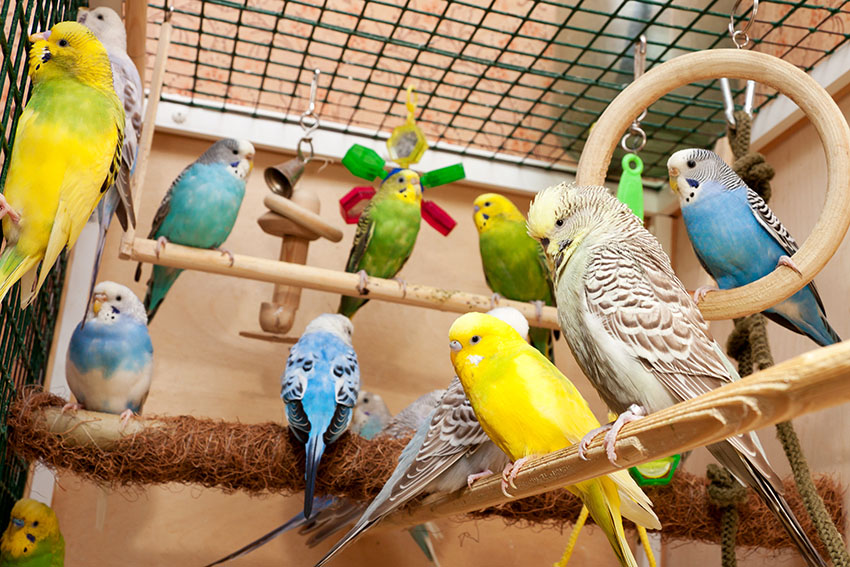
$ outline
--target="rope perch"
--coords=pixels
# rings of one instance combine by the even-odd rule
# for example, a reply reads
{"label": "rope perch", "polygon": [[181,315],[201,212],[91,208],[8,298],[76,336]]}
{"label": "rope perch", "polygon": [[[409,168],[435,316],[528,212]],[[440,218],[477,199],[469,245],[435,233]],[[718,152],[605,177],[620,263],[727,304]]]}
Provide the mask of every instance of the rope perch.
{"label": "rope perch", "polygon": [[[252,424],[231,423],[188,416],[133,419],[122,433],[118,431],[117,416],[81,411],[75,414],[59,412],[65,400],[50,394],[28,390],[13,403],[8,417],[10,444],[25,459],[37,459],[54,468],[73,472],[80,477],[117,487],[138,487],[169,482],[189,483],[230,492],[241,490],[254,494],[269,493],[289,494],[304,489],[303,449],[283,425],[274,423]],[[318,493],[342,494],[360,500],[375,496],[391,473],[407,440],[380,438],[369,442],[355,435],[345,435],[327,449],[317,487]],[[707,480],[680,471],[671,486],[647,490],[664,527],[663,538],[718,543],[721,531],[720,512],[708,504]],[[474,512],[473,518],[501,516],[506,522],[564,527],[580,514],[581,502],[563,489]],[[740,516],[739,545],[776,549],[792,545],[783,529],[754,493],[749,493],[745,502],[738,506]],[[832,478],[819,477],[816,484],[836,523],[844,526],[843,489]],[[800,518],[804,507],[791,482],[786,483],[787,498]],[[811,523],[804,523],[804,529],[814,534]]]}

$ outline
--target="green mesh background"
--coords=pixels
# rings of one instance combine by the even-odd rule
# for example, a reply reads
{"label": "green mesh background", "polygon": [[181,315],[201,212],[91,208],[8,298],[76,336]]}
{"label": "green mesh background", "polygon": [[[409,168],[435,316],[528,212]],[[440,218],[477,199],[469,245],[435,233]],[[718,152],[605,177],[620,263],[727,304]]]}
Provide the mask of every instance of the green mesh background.
{"label": "green mesh background", "polygon": [[[7,451],[6,417],[10,403],[20,389],[27,384],[43,384],[56,320],[59,308],[65,269],[64,253],[42,288],[35,302],[24,312],[19,307],[20,290],[17,284],[0,306],[0,520],[0,530],[5,529],[12,505],[23,494],[28,474],[28,463]],[[29,83],[26,72],[27,37],[31,33],[49,28],[56,22],[75,18],[77,6],[82,3],[76,0],[2,0],[0,19],[2,23],[0,72],[2,117],[0,121],[0,157],[2,164],[0,171],[0,187],[5,181],[17,122],[29,93]]]}
{"label": "green mesh background", "polygon": [[[500,0],[249,0],[173,0],[175,34],[165,81],[164,98],[215,109],[228,105],[228,111],[293,119],[305,108],[313,67],[322,70],[318,107],[324,127],[371,138],[383,138],[406,117],[404,86],[413,83],[419,90],[419,122],[432,145],[454,152],[550,168],[573,164],[583,148],[589,129],[610,100],[633,79],[633,43],[643,33],[648,39],[647,68],[686,52],[733,46],[727,28],[733,1],[698,0],[577,0],[570,2]],[[848,10],[845,2],[762,1],[751,33],[751,48],[776,55],[808,70],[847,41]],[[651,177],[666,177],[665,160],[674,150],[694,146],[710,146],[726,129],[719,84],[714,81],[678,89],[653,105],[643,123],[650,140],[641,154]],[[148,12],[148,66],[152,65],[164,0],[155,0]],[[775,94],[761,89],[756,103],[760,106]],[[738,13],[749,18],[750,1]],[[732,84],[738,94],[744,87]]]}

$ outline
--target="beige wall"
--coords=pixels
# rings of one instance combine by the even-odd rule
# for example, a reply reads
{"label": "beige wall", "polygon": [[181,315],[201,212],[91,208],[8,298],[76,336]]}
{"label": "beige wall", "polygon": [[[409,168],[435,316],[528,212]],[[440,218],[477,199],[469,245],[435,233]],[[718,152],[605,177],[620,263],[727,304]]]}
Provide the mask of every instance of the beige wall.
{"label": "beige wall", "polygon": [[[278,384],[288,347],[239,337],[240,330],[258,330],[257,316],[260,302],[270,300],[272,285],[186,271],[178,280],[151,326],[157,369],[146,414],[188,414],[249,422],[284,419]],[[289,518],[302,507],[302,495],[251,497],[177,485],[120,491],[109,497],[105,530],[94,530],[97,489],[68,474],[61,474],[55,504],[68,544],[68,566],[198,565],[221,556]],[[372,301],[356,316],[354,341],[360,360],[364,388],[381,393],[395,413],[424,391],[445,386],[452,374],[445,343],[453,314]],[[415,252],[402,274],[408,281],[488,293],[480,268],[476,234],[470,218],[471,201],[482,191],[459,183],[427,192],[459,221],[456,229],[447,239],[423,223]],[[455,519],[438,522],[445,537],[436,544],[443,565],[551,564],[560,556],[567,535],[549,529],[506,527],[499,520],[464,522]],[[801,242],[813,225],[823,200],[824,158],[814,131],[806,126],[764,152],[777,169],[772,207]],[[848,429],[850,413],[843,407],[797,419],[797,427],[813,470],[849,477],[850,449],[840,433]],[[280,241],[261,232],[255,221],[264,211],[262,169],[286,157],[260,151],[236,228],[225,246],[235,252],[276,259]],[[165,190],[180,170],[207,147],[208,142],[157,134],[140,220],[144,233]],[[336,562],[341,565],[423,565],[427,563],[406,533],[383,532],[364,537]],[[850,336],[850,315],[847,247],[845,243],[817,280],[832,323],[841,336]],[[358,181],[337,164],[318,172],[313,164],[300,183],[320,195],[323,217],[342,227],[336,200]],[[306,551],[297,535],[288,533],[237,565],[312,565],[329,545]],[[347,225],[342,243],[320,240],[311,245],[308,263],[322,267],[342,268],[355,227]],[[667,565],[719,564],[719,548],[682,542],[666,547]],[[581,536],[573,565],[615,565],[612,555],[597,529],[589,529]],[[678,272],[690,289],[705,282],[680,223],[676,222],[675,259]],[[810,342],[769,322],[772,345],[777,362],[816,347]],[[298,333],[315,314],[336,309],[339,296],[304,290],[294,332]],[[104,277],[128,284],[141,296],[144,286],[131,283],[135,265],[116,259],[118,233],[111,233],[104,265]],[[578,370],[563,341],[556,352],[559,365],[574,380],[600,417],[605,416],[601,402]],[[741,565],[803,565],[792,553],[773,555],[757,551],[743,558]],[[776,469],[787,475],[788,467],[771,430],[761,434]],[[686,467],[703,475],[707,456],[698,450]],[[716,337],[723,342],[731,325],[723,321],[712,325]],[[527,210],[528,199],[513,197],[522,210]]]}

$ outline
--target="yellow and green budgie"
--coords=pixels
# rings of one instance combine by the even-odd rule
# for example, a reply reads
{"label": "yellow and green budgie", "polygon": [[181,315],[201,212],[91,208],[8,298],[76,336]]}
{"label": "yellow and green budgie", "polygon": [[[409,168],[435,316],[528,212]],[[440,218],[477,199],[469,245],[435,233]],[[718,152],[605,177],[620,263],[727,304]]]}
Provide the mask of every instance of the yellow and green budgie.
{"label": "yellow and green budgie", "polygon": [[[33,300],[62,250],[73,245],[103,194],[113,183],[121,164],[124,123],[124,109],[113,89],[111,66],[106,50],[91,31],[77,22],[60,22],[50,30],[30,36],[29,73],[33,83],[32,96],[21,115],[16,131],[8,175],[0,202],[3,233],[7,243],[0,260],[0,301],[18,280],[22,280],[21,305],[25,307]],[[40,261],[41,269],[36,283],[36,268]]]}
{"label": "yellow and green budgie", "polygon": [[[493,292],[510,300],[537,302],[541,305],[555,306],[553,290],[549,279],[542,248],[539,243],[527,234],[526,219],[515,205],[504,196],[493,193],[485,193],[475,199],[473,217],[479,236],[479,246],[486,282]],[[554,363],[554,340],[559,334],[547,328],[531,327],[529,333],[530,342]]]}
{"label": "yellow and green budgie", "polygon": [[15,503],[11,513],[10,523],[0,539],[0,567],[64,567],[65,543],[59,528],[58,520],[54,512],[49,506],[32,499],[22,499]]}
{"label": "yellow and green budgie", "polygon": [[[412,253],[419,230],[421,218],[422,189],[418,173],[408,169],[395,169],[386,176],[375,194],[360,216],[345,271],[359,274],[361,279],[358,288],[360,294],[368,293],[366,286],[366,276],[393,278],[402,268]],[[351,318],[368,299],[343,296],[338,309],[339,313]]]}
{"label": "yellow and green budgie", "polygon": [[[502,487],[506,494],[520,468],[532,457],[550,453],[579,442],[586,433],[600,425],[578,390],[547,358],[526,342],[510,325],[490,315],[470,312],[458,318],[449,330],[452,363],[484,432],[515,462],[503,472]],[[621,513],[639,525],[652,529],[660,529],[660,524],[651,507],[652,503],[626,471],[622,470],[611,474],[566,487],[582,500],[595,521],[605,533],[622,566],[633,567],[637,565],[624,534]]]}

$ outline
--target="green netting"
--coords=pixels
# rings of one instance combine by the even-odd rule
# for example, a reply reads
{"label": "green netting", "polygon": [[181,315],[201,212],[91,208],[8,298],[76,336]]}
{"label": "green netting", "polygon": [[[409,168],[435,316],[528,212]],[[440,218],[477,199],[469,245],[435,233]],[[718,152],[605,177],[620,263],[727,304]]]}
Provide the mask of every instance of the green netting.
{"label": "green netting", "polygon": [[[686,52],[733,46],[727,28],[733,1],[700,0],[577,0],[569,2],[498,0],[245,0],[173,0],[175,37],[163,97],[212,108],[263,116],[271,112],[297,116],[306,104],[313,67],[323,71],[319,94],[323,127],[374,138],[383,137],[406,117],[403,87],[413,82],[420,92],[419,123],[433,145],[455,152],[553,168],[574,161],[580,153],[589,129],[610,100],[633,79],[633,43],[643,33],[648,38],[647,68]],[[849,39],[844,24],[849,20],[845,2],[762,1],[750,35],[752,48],[774,54],[808,70]],[[679,89],[652,106],[643,124],[650,141],[641,154],[650,177],[666,177],[665,159],[678,148],[711,145],[725,130],[722,98],[716,81]],[[149,52],[153,54],[163,5],[159,0],[149,9]],[[757,107],[776,94],[760,89]],[[738,12],[748,18],[748,5]],[[744,85],[732,85],[738,95]]]}
{"label": "green netting", "polygon": [[[11,401],[25,384],[43,384],[45,376],[55,323],[58,314],[65,266],[64,255],[56,264],[34,303],[24,312],[19,307],[20,290],[17,284],[0,306],[0,520],[0,530],[5,529],[13,503],[23,494],[28,474],[28,463],[7,451],[6,415]],[[2,62],[0,66],[0,106],[2,113],[0,120],[0,154],[2,161],[0,172],[0,187],[5,181],[17,122],[28,96],[29,83],[26,72],[27,37],[30,33],[50,28],[55,22],[75,18],[78,0],[3,0],[0,9]]]}

